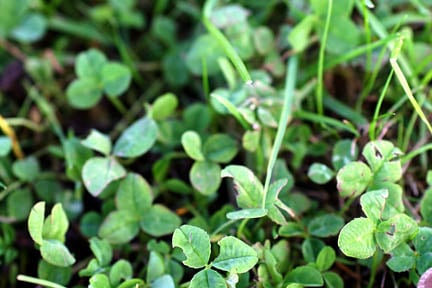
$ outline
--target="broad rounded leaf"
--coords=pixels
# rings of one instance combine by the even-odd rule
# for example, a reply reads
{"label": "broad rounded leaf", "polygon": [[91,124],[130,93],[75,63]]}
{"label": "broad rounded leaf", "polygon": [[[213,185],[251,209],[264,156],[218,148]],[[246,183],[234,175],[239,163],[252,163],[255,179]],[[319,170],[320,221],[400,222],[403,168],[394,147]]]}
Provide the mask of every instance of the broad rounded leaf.
{"label": "broad rounded leaf", "polygon": [[176,96],[174,94],[170,93],[166,93],[158,97],[153,103],[151,108],[152,114],[152,118],[156,120],[163,120],[171,116],[174,112],[178,105],[178,100]]}
{"label": "broad rounded leaf", "polygon": [[334,172],[326,165],[319,163],[313,163],[309,168],[308,173],[308,177],[315,183],[320,184],[324,184],[329,182],[334,176]]}
{"label": "broad rounded leaf", "polygon": [[377,242],[381,249],[383,249],[385,253],[388,253],[398,246],[402,243],[413,237],[418,231],[418,226],[415,220],[405,214],[398,214],[387,220],[382,222],[377,226],[377,230],[375,234],[375,238]]}
{"label": "broad rounded leaf", "polygon": [[214,134],[208,138],[203,147],[203,151],[205,158],[214,162],[223,163],[227,163],[231,161],[237,153],[238,150],[236,141],[228,135],[224,134]]}
{"label": "broad rounded leaf", "polygon": [[76,73],[79,78],[86,79],[92,79],[97,85],[101,79],[101,70],[105,63],[107,63],[107,58],[103,53],[96,49],[91,49],[80,53],[77,58],[75,67]]}
{"label": "broad rounded leaf", "polygon": [[66,91],[67,100],[74,108],[83,109],[88,109],[94,106],[98,103],[102,96],[102,92],[98,85],[94,80],[85,78],[83,79],[77,79],[72,82],[68,87]]}
{"label": "broad rounded leaf", "polygon": [[62,267],[66,267],[70,266],[75,263],[75,258],[71,254],[65,245],[59,241],[55,240],[43,240],[40,248],[41,254],[44,260],[53,265]]}
{"label": "broad rounded leaf", "polygon": [[95,157],[86,161],[85,165],[83,167],[82,172],[82,176],[84,184],[87,189],[93,196],[97,196],[112,182],[125,176],[126,172],[124,168],[112,157],[107,158],[99,157]]}
{"label": "broad rounded leaf", "polygon": [[338,245],[341,250],[345,255],[361,259],[365,259],[371,257],[375,252],[376,248],[376,244],[374,239],[374,235],[375,225],[370,219],[366,218],[356,218],[343,227],[339,235],[338,241]]}
{"label": "broad rounded leaf", "polygon": [[105,155],[106,156],[108,156],[111,151],[111,146],[112,146],[110,138],[106,135],[94,129],[92,129],[89,135],[83,140],[81,142],[83,145],[89,148],[99,152]]}
{"label": "broad rounded leaf", "polygon": [[416,251],[421,254],[431,253],[432,251],[432,228],[430,227],[420,227],[418,232],[416,236],[413,240],[413,243]]}
{"label": "broad rounded leaf", "polygon": [[61,267],[53,265],[43,260],[40,260],[38,266],[38,277],[42,279],[46,280],[62,285],[68,285],[72,276],[72,268],[70,267]]}
{"label": "broad rounded leaf", "polygon": [[128,67],[122,64],[118,63],[108,63],[103,66],[102,71],[102,83],[105,93],[112,97],[116,97],[126,91],[130,84],[131,80],[131,73]]}
{"label": "broad rounded leaf", "polygon": [[173,277],[170,275],[166,274],[156,279],[151,283],[151,288],[176,288]]}
{"label": "broad rounded leaf", "polygon": [[216,74],[219,70],[218,61],[217,63],[218,58],[225,56],[223,49],[215,38],[208,34],[200,36],[195,40],[186,57],[186,64],[188,68],[193,74],[198,75],[202,75],[203,60],[206,62],[207,71],[208,75],[212,75]]}
{"label": "broad rounded leaf", "polygon": [[394,249],[391,252],[392,256],[386,263],[386,264],[392,271],[397,272],[402,272],[407,271],[413,268],[415,264],[416,260],[416,256],[414,252],[407,243],[402,243],[402,244],[398,246]]}
{"label": "broad rounded leaf", "polygon": [[29,233],[31,237],[37,244],[42,245],[42,237],[44,221],[45,215],[44,217],[45,209],[45,202],[37,202],[33,207],[29,215],[28,222],[28,227]]}
{"label": "broad rounded leaf", "polygon": [[12,170],[15,176],[19,178],[21,180],[30,182],[34,180],[38,175],[40,172],[40,167],[38,162],[36,158],[34,157],[29,157],[27,158],[15,161],[13,165],[12,166]]}
{"label": "broad rounded leaf", "polygon": [[12,32],[12,36],[17,40],[23,42],[31,42],[39,40],[44,34],[46,30],[47,22],[45,18],[41,15],[36,13],[28,13],[21,22]]}
{"label": "broad rounded leaf", "polygon": [[337,234],[344,224],[344,219],[338,215],[332,214],[326,214],[314,218],[309,222],[308,227],[309,233],[314,236],[321,237],[327,237],[337,235]]}
{"label": "broad rounded leaf", "polygon": [[90,247],[98,262],[99,266],[105,266],[109,265],[112,259],[113,255],[113,253],[111,245],[106,240],[102,240],[96,237],[94,237],[89,240],[90,244]]}
{"label": "broad rounded leaf", "polygon": [[264,55],[268,54],[273,49],[274,45],[274,35],[271,29],[265,26],[261,26],[256,29],[255,30],[253,36],[254,44],[256,49],[259,54]]}
{"label": "broad rounded leaf", "polygon": [[320,271],[315,268],[311,266],[300,266],[289,272],[286,277],[286,282],[289,283],[295,283],[303,285],[307,287],[320,287],[324,284],[323,281]]}
{"label": "broad rounded leaf", "polygon": [[12,143],[9,137],[5,136],[0,136],[0,157],[8,155],[12,148]]}
{"label": "broad rounded leaf", "polygon": [[227,286],[224,278],[217,272],[213,270],[209,269],[205,269],[194,275],[194,276],[191,280],[189,288],[227,288]]}
{"label": "broad rounded leaf", "polygon": [[164,275],[166,268],[165,269],[164,259],[161,254],[155,251],[150,250],[149,260],[148,261],[147,266],[146,279],[147,283],[151,283],[152,282],[158,278]]}
{"label": "broad rounded leaf", "polygon": [[402,170],[401,163],[399,159],[402,154],[403,153],[390,142],[383,140],[379,140],[377,141],[373,141],[368,143],[363,150],[363,155],[366,159],[373,172],[374,176],[374,182],[378,183],[387,181],[388,182],[396,182],[401,178],[402,174]]}
{"label": "broad rounded leaf", "polygon": [[18,25],[23,18],[29,7],[29,0],[17,0],[13,1],[7,0],[0,0],[0,38],[6,38],[12,29]]}
{"label": "broad rounded leaf", "polygon": [[111,285],[116,286],[120,283],[121,280],[126,280],[131,278],[133,274],[133,269],[131,263],[123,259],[121,259],[112,265],[112,266],[109,273],[109,277]]}
{"label": "broad rounded leaf", "polygon": [[372,179],[372,173],[368,166],[361,162],[355,161],[357,162],[352,162],[346,165],[338,172],[337,177],[337,188],[339,192],[342,197],[356,197],[362,194],[365,190],[369,184]]}
{"label": "broad rounded leaf", "polygon": [[251,247],[242,241],[232,236],[228,236],[221,239],[218,243],[220,247],[220,251],[218,257],[212,262],[212,266],[213,266],[221,270],[227,271],[233,273],[241,274],[246,272],[253,268],[258,261],[258,257],[256,251]]}
{"label": "broad rounded leaf", "polygon": [[322,273],[326,286],[326,287],[331,288],[344,288],[344,284],[343,280],[339,274],[329,271],[331,272],[326,272]]}
{"label": "broad rounded leaf", "polygon": [[29,188],[24,188],[20,189],[16,189],[7,197],[6,202],[7,213],[9,217],[15,218],[15,220],[20,221],[25,220],[28,216],[34,202],[32,194]]}
{"label": "broad rounded leaf", "polygon": [[139,231],[139,220],[132,214],[127,211],[121,210],[112,212],[106,217],[100,228],[98,233],[101,238],[105,239],[109,242],[113,244],[118,244],[127,243],[137,235]]}
{"label": "broad rounded leaf", "polygon": [[202,146],[201,139],[198,133],[194,131],[187,131],[181,136],[181,141],[183,148],[188,156],[193,159],[197,161],[204,161],[205,158],[202,151]]}
{"label": "broad rounded leaf", "polygon": [[104,274],[99,273],[101,274],[96,274],[92,276],[89,280],[89,288],[104,288],[111,287],[109,281],[108,277]]}
{"label": "broad rounded leaf", "polygon": [[202,194],[208,196],[213,194],[216,192],[220,185],[221,180],[220,176],[221,174],[221,170],[219,165],[215,163],[206,161],[196,161],[193,165],[190,171],[189,177],[193,187],[198,190]]}
{"label": "broad rounded leaf", "polygon": [[354,141],[350,140],[339,140],[335,145],[332,152],[332,157],[331,159],[334,169],[339,170],[346,165],[351,162],[355,161],[356,158],[357,160],[358,154],[358,150],[357,146]]}
{"label": "broad rounded leaf", "polygon": [[158,130],[157,124],[155,123],[153,119],[147,118],[142,118],[135,122],[125,130],[115,144],[113,153],[120,157],[131,158],[140,156],[147,152],[154,144],[157,138]]}
{"label": "broad rounded leaf", "polygon": [[139,216],[146,212],[151,206],[153,198],[150,185],[147,182],[141,175],[133,173],[129,173],[124,179],[122,179],[118,188],[115,199],[117,208],[120,210],[126,210],[130,213],[134,213],[135,215]]}
{"label": "broad rounded leaf", "polygon": [[238,195],[236,200],[239,207],[244,208],[260,208],[263,201],[263,185],[250,169],[243,166],[237,165],[230,165],[223,169],[220,177],[228,177],[233,178]]}
{"label": "broad rounded leaf", "polygon": [[208,263],[210,255],[210,240],[209,236],[206,231],[200,228],[194,226],[188,225],[183,225],[176,229],[173,235],[172,239],[172,243],[173,247],[179,247],[183,252],[187,259],[183,261],[183,264],[189,267],[194,268],[199,268],[204,267]]}
{"label": "broad rounded leaf", "polygon": [[61,202],[54,205],[51,211],[51,213],[46,219],[44,223],[43,232],[43,239],[57,240],[64,244],[65,239],[65,235],[67,231],[69,226],[69,222],[66,214],[63,208]]}
{"label": "broad rounded leaf", "polygon": [[360,199],[360,203],[363,211],[369,219],[371,219],[374,223],[378,223],[378,221],[382,219],[382,214],[384,210],[386,203],[386,199],[388,198],[389,194],[387,189],[377,190],[369,191],[362,195]]}
{"label": "broad rounded leaf", "polygon": [[143,231],[155,237],[158,237],[170,234],[177,228],[181,225],[181,219],[174,213],[170,210],[164,206],[157,204],[148,209],[141,217],[140,226]]}
{"label": "broad rounded leaf", "polygon": [[334,263],[336,259],[336,254],[333,248],[329,246],[325,246],[320,252],[317,257],[316,263],[317,267],[320,271],[325,271],[331,268],[331,267]]}

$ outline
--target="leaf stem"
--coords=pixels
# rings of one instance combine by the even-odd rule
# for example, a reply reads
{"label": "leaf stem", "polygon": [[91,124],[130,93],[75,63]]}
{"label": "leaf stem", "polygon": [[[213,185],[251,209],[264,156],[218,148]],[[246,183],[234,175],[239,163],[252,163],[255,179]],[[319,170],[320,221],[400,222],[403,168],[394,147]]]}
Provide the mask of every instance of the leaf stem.
{"label": "leaf stem", "polygon": [[37,278],[20,274],[20,275],[17,276],[17,280],[25,282],[39,285],[52,288],[68,288],[66,287],[53,282]]}
{"label": "leaf stem", "polygon": [[284,95],[284,104],[280,119],[279,120],[278,127],[275,140],[272,149],[269,161],[267,168],[267,173],[265,181],[263,196],[263,201],[261,206],[264,210],[266,202],[266,198],[269,188],[273,169],[275,165],[279,151],[286,129],[288,122],[292,115],[292,105],[294,101],[294,92],[296,81],[297,72],[298,66],[298,60],[297,55],[293,55],[288,62],[288,65],[285,84],[286,83]]}

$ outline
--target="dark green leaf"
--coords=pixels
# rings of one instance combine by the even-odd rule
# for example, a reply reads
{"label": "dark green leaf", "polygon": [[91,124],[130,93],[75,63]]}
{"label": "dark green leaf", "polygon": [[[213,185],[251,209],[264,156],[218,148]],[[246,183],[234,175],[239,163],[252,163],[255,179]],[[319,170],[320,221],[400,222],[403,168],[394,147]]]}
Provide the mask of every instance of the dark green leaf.
{"label": "dark green leaf", "polygon": [[320,252],[317,257],[316,264],[318,269],[322,272],[330,269],[331,267],[334,263],[336,259],[336,254],[333,248],[329,246],[325,246]]}
{"label": "dark green leaf", "polygon": [[113,256],[113,252],[110,244],[105,240],[101,240],[96,237],[94,237],[89,240],[90,244],[90,247],[97,260],[99,265],[102,267],[109,265],[111,261]]}
{"label": "dark green leaf", "polygon": [[24,159],[15,161],[12,167],[13,173],[21,180],[29,182],[33,181],[39,174],[40,172],[40,167],[38,162],[36,158],[32,157],[29,157]]}
{"label": "dark green leaf", "polygon": [[94,107],[98,103],[102,96],[102,91],[99,87],[97,82],[89,78],[85,78],[81,79],[77,79],[72,82],[68,87],[66,93],[67,99],[71,106],[78,109],[88,109]]}
{"label": "dark green leaf", "polygon": [[102,82],[103,88],[106,94],[111,97],[116,97],[125,92],[129,86],[132,78],[131,73],[128,67],[122,64],[118,63],[108,63],[103,66],[101,73],[102,77]]}
{"label": "dark green leaf", "polygon": [[111,285],[116,286],[120,283],[121,280],[126,280],[131,278],[133,273],[132,265],[127,261],[122,259],[114,263],[114,264],[111,268],[109,273],[109,277]]}
{"label": "dark green leaf", "polygon": [[141,217],[140,226],[143,231],[153,236],[158,237],[170,234],[177,228],[181,225],[181,219],[173,212],[164,206],[157,204],[148,209]]}
{"label": "dark green leaf", "polygon": [[162,256],[158,253],[154,251],[150,251],[150,254],[147,266],[146,279],[147,283],[151,283],[158,278],[164,275],[165,273],[165,269],[164,260]]}
{"label": "dark green leaf", "polygon": [[319,271],[315,268],[311,266],[301,266],[296,268],[287,274],[286,278],[286,282],[289,283],[296,283],[309,287],[320,287],[324,284],[323,279]]}
{"label": "dark green leaf", "polygon": [[38,277],[61,285],[67,285],[69,282],[72,276],[72,268],[70,267],[61,267],[53,265],[43,260],[40,260],[38,266]]}
{"label": "dark green leaf", "polygon": [[139,220],[135,215],[128,212],[129,211],[121,210],[119,211],[111,212],[105,219],[100,228],[98,233],[101,238],[105,239],[109,242],[113,244],[118,244],[127,243],[137,235],[139,231]]}
{"label": "dark green leaf", "polygon": [[326,214],[314,218],[309,222],[308,227],[309,233],[314,236],[321,237],[327,237],[337,235],[337,234],[344,224],[344,219],[338,215],[332,214]]}
{"label": "dark green leaf", "polygon": [[125,210],[129,213],[135,214],[138,217],[146,212],[151,206],[153,198],[150,185],[147,182],[141,175],[133,173],[129,173],[125,178],[121,180],[120,184],[115,197],[116,205],[119,210]]}
{"label": "dark green leaf", "polygon": [[108,61],[103,53],[96,49],[90,49],[80,53],[77,58],[75,67],[76,73],[79,78],[85,79],[89,79],[94,80],[97,86],[101,80],[101,72],[102,68]]}
{"label": "dark green leaf", "polygon": [[237,144],[235,140],[229,136],[225,134],[214,134],[208,138],[203,147],[203,153],[206,159],[214,162],[223,163],[228,163],[234,158],[237,153],[238,149],[237,148]]}
{"label": "dark green leaf", "polygon": [[232,236],[226,236],[219,241],[220,251],[218,256],[211,264],[218,269],[233,273],[239,274],[244,273],[248,271],[253,268],[258,261],[258,257],[256,251],[251,247],[242,241]]}
{"label": "dark green leaf", "polygon": [[191,280],[189,288],[227,288],[227,286],[223,277],[217,272],[213,270],[209,269],[205,269],[195,274]]}
{"label": "dark green leaf", "polygon": [[225,54],[223,49],[215,38],[210,35],[206,34],[200,36],[195,40],[186,57],[186,64],[188,68],[193,74],[198,75],[202,75],[202,68],[203,66],[202,61],[206,62],[207,71],[208,75],[213,75],[219,72],[219,67],[217,61],[218,57],[223,57]]}
{"label": "dark green leaf", "polygon": [[7,197],[6,201],[6,205],[8,216],[12,217],[18,221],[24,220],[28,217],[33,204],[33,197],[30,190],[27,188],[22,189],[16,189]]}
{"label": "dark green leaf", "polygon": [[192,184],[194,188],[198,190],[202,194],[208,196],[213,194],[216,192],[220,185],[221,180],[220,176],[221,174],[221,170],[219,165],[215,163],[207,161],[196,161],[193,165],[190,171],[189,177]]}
{"label": "dark green leaf", "polygon": [[329,182],[334,176],[334,172],[326,165],[319,163],[313,163],[309,168],[308,173],[308,177],[315,183],[320,184],[324,184]]}

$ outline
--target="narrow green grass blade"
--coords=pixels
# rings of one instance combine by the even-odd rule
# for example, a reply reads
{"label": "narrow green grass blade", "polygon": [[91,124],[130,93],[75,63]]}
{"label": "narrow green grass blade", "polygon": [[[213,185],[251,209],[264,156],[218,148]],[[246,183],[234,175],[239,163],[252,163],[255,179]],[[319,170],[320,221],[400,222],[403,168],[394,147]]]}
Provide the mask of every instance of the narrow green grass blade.
{"label": "narrow green grass blade", "polygon": [[210,21],[210,17],[211,11],[215,5],[215,1],[210,0],[205,3],[202,22],[208,31],[218,42],[224,50],[224,51],[227,56],[231,61],[239,74],[243,80],[243,81],[248,82],[252,81],[251,77],[244,63],[233,47],[229,42],[222,32]]}
{"label": "narrow green grass blade", "polygon": [[250,129],[250,125],[249,124],[244,118],[234,105],[230,102],[224,98],[214,93],[209,96],[213,97],[216,100],[228,110],[237,120],[242,126],[245,130],[249,130]]}
{"label": "narrow green grass blade", "polygon": [[326,19],[322,40],[320,44],[318,68],[317,77],[318,80],[316,94],[317,110],[319,115],[323,115],[323,89],[324,89],[323,85],[324,61],[325,49],[327,41],[331,18],[333,4],[333,0],[328,0],[327,14]]}
{"label": "narrow green grass blade", "polygon": [[287,72],[286,75],[284,98],[284,104],[282,112],[279,120],[278,127],[276,135],[271,152],[269,162],[267,167],[267,171],[264,188],[264,195],[263,199],[262,208],[265,208],[265,202],[266,198],[269,188],[273,170],[282,142],[286,129],[289,120],[292,114],[292,107],[294,100],[294,93],[296,81],[296,77],[298,68],[298,59],[296,54],[289,59]]}
{"label": "narrow green grass blade", "polygon": [[325,124],[341,130],[344,130],[352,133],[355,137],[359,137],[360,135],[358,131],[351,125],[346,124],[333,118],[319,115],[314,113],[303,111],[298,111],[294,112],[293,116],[300,119],[311,121],[318,124]]}

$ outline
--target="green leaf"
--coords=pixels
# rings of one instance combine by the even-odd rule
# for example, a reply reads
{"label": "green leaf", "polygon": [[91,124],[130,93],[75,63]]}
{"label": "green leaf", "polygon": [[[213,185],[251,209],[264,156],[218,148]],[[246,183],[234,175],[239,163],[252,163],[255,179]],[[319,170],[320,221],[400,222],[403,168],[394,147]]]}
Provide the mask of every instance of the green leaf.
{"label": "green leaf", "polygon": [[108,61],[106,57],[103,53],[96,49],[90,49],[80,53],[77,58],[75,67],[76,73],[79,78],[86,79],[91,79],[97,85],[101,82],[101,71],[104,66]]}
{"label": "green leaf", "polygon": [[111,97],[116,97],[126,91],[130,84],[131,80],[131,73],[128,67],[122,64],[118,63],[106,63],[102,68],[101,74],[102,76],[102,82],[103,88],[106,94]]}
{"label": "green leaf", "polygon": [[89,238],[97,235],[97,232],[101,224],[103,219],[102,218],[99,214],[93,211],[92,211],[85,213],[80,222],[80,230],[83,235]]}
{"label": "green leaf", "polygon": [[266,55],[267,54],[274,48],[275,44],[274,35],[271,29],[265,26],[261,26],[257,28],[256,28],[253,34],[253,38],[255,47],[258,53],[262,55]]}
{"label": "green leaf", "polygon": [[89,288],[109,288],[111,287],[108,277],[104,274],[96,274],[91,277],[89,281]]}
{"label": "green leaf", "polygon": [[189,267],[194,268],[199,268],[204,267],[208,263],[210,255],[210,240],[209,236],[206,231],[200,228],[194,226],[188,225],[183,225],[176,229],[173,235],[172,240],[172,247],[179,247],[183,252],[187,259],[183,261],[183,264]]}
{"label": "green leaf", "polygon": [[252,208],[250,209],[244,209],[237,211],[227,213],[226,216],[229,219],[234,220],[243,219],[260,218],[266,216],[268,211],[267,209],[259,208]]}
{"label": "green leaf", "polygon": [[113,253],[112,248],[108,241],[99,239],[100,238],[94,237],[89,240],[90,244],[90,248],[93,253],[97,259],[98,263],[101,267],[108,266],[112,259],[113,255]]}
{"label": "green leaf", "polygon": [[295,222],[288,222],[288,223],[284,225],[279,228],[278,234],[283,237],[304,237],[305,235],[305,233],[304,229],[299,223]]}
{"label": "green leaf", "polygon": [[40,14],[34,13],[30,13],[25,15],[19,26],[15,27],[12,31],[12,37],[17,40],[23,42],[33,42],[41,39],[44,34],[46,30],[47,22],[45,18]]}
{"label": "green leaf", "polygon": [[360,203],[363,211],[370,220],[377,224],[382,219],[382,215],[384,208],[386,204],[386,200],[389,195],[388,190],[384,189],[379,190],[369,191],[362,195],[360,199]]}
{"label": "green leaf", "polygon": [[154,280],[151,284],[151,288],[174,288],[176,287],[175,284],[173,277],[170,275],[164,275]]}
{"label": "green leaf", "polygon": [[151,109],[151,114],[153,119],[157,121],[164,120],[169,117],[173,115],[178,105],[178,100],[176,96],[172,93],[167,93],[158,97],[153,103]]}
{"label": "green leaf", "polygon": [[421,254],[424,254],[432,252],[432,228],[430,227],[421,227],[420,226],[419,231],[414,239],[413,238],[413,243],[416,251]]}
{"label": "green leaf", "polygon": [[43,259],[49,263],[53,265],[62,267],[66,267],[70,266],[75,263],[75,258],[71,254],[65,245],[59,241],[55,240],[42,240],[42,244],[40,248],[41,254]]}
{"label": "green leaf", "polygon": [[225,281],[223,277],[217,272],[213,270],[209,269],[205,269],[195,274],[191,280],[189,288],[227,288],[227,286]]}
{"label": "green leaf", "polygon": [[323,277],[327,288],[342,288],[344,287],[344,283],[342,278],[337,273],[333,272],[329,271],[331,272],[326,272],[322,273],[322,277]]}
{"label": "green leaf", "polygon": [[95,157],[88,160],[83,167],[82,172],[82,176],[84,184],[87,189],[93,196],[97,197],[110,183],[123,177],[126,175],[126,170],[112,157],[102,158],[104,157]]}
{"label": "green leaf", "polygon": [[432,223],[432,188],[428,188],[424,193],[423,197],[421,201],[420,210],[421,214],[425,221],[431,225]]}
{"label": "green leaf", "polygon": [[384,250],[385,253],[388,253],[398,246],[402,243],[415,236],[418,231],[418,226],[414,219],[405,214],[398,214],[387,220],[382,222],[377,226],[377,230],[375,234],[375,238],[380,248]]}
{"label": "green leaf", "polygon": [[83,145],[89,148],[99,152],[107,156],[110,154],[111,150],[111,146],[112,146],[110,138],[106,135],[94,129],[92,129],[89,135],[83,140],[81,142]]}
{"label": "green leaf", "polygon": [[0,136],[0,157],[7,156],[10,152],[12,148],[12,143],[9,137],[5,136]]}
{"label": "green leaf", "polygon": [[375,225],[370,219],[361,217],[362,218],[357,218],[351,221],[343,227],[339,235],[338,241],[338,245],[341,250],[346,256],[353,257],[361,259],[365,259],[371,257],[375,253],[376,249],[376,244],[374,239],[374,235]]}
{"label": "green leaf", "polygon": [[397,272],[402,272],[407,271],[413,268],[414,267],[416,258],[414,253],[408,244],[404,243],[401,244],[391,251],[392,256],[386,263],[386,264],[392,271]]}
{"label": "green leaf", "polygon": [[29,4],[29,0],[19,0],[15,1],[5,0],[0,0],[0,7],[3,7],[0,10],[0,38],[6,38],[13,28],[17,26],[23,18],[25,14],[28,9]]}
{"label": "green leaf", "polygon": [[109,273],[109,277],[111,285],[116,286],[120,283],[121,280],[126,280],[131,278],[133,274],[133,270],[132,265],[127,261],[122,259],[114,263],[114,264],[111,268]]}
{"label": "green leaf", "polygon": [[261,131],[252,130],[248,130],[243,134],[242,141],[242,145],[244,149],[250,152],[255,152],[259,145],[261,135]]}
{"label": "green leaf", "polygon": [[114,148],[114,154],[120,157],[131,158],[137,157],[142,155],[151,149],[156,141],[158,132],[158,127],[154,120],[146,117],[145,117],[135,122],[124,131],[116,142]]}
{"label": "green leaf", "polygon": [[53,265],[43,260],[40,260],[38,266],[38,277],[42,279],[46,280],[62,285],[68,285],[69,282],[72,276],[72,268],[70,267],[61,267]]}
{"label": "green leaf", "polygon": [[42,245],[42,237],[45,215],[44,217],[45,209],[45,202],[37,202],[33,207],[29,215],[28,222],[28,227],[29,233],[34,242],[35,242],[40,245]]}
{"label": "green leaf", "polygon": [[239,274],[244,273],[248,271],[253,268],[258,261],[258,257],[256,251],[251,247],[239,239],[232,236],[226,236],[219,241],[218,244],[220,247],[220,251],[218,256],[211,262],[212,266],[227,272]]}
{"label": "green leaf", "polygon": [[335,145],[332,152],[332,159],[331,159],[333,166],[335,170],[339,170],[346,165],[351,162],[355,161],[356,158],[357,160],[358,154],[358,150],[357,146],[354,141],[350,140],[339,140]]}
{"label": "green leaf", "polygon": [[312,237],[306,237],[301,246],[301,250],[303,255],[304,260],[308,263],[315,263],[317,259],[317,257],[320,251],[325,247],[325,243],[322,241],[316,238]]}
{"label": "green leaf", "polygon": [[310,42],[310,34],[312,30],[313,27],[317,21],[317,20],[316,16],[312,15],[308,15],[301,20],[301,22],[296,25],[290,32],[290,33],[288,37],[288,41],[295,51],[300,52],[304,51],[307,46]]}
{"label": "green leaf", "polygon": [[308,224],[308,229],[310,234],[314,236],[326,238],[327,237],[336,235],[340,230],[344,224],[344,219],[338,215],[332,214],[326,214],[313,218]]}
{"label": "green leaf", "polygon": [[73,138],[68,139],[63,143],[63,147],[66,161],[66,168],[67,176],[73,180],[77,181],[81,181],[81,174],[82,168],[87,160],[91,158],[93,155],[92,151],[81,144],[77,138],[71,137]]}
{"label": "green leaf", "polygon": [[337,188],[339,192],[342,197],[356,197],[362,194],[370,183],[372,179],[372,173],[368,166],[361,162],[355,161],[357,162],[352,162],[346,165],[338,172],[337,177]]}
{"label": "green leaf", "polygon": [[237,198],[237,202],[238,206],[245,209],[250,208],[260,208],[263,201],[263,185],[251,170],[243,166],[237,165],[230,165],[221,171],[221,177],[229,177],[234,179],[235,187],[238,193]]}
{"label": "green leaf", "polygon": [[218,61],[217,63],[218,58],[225,56],[224,50],[223,49],[215,38],[208,34],[206,34],[198,37],[194,42],[191,47],[186,56],[186,64],[188,68],[193,74],[198,75],[202,75],[203,71],[202,70],[202,61],[205,61],[207,68],[207,72],[209,76],[216,74],[219,70]]}
{"label": "green leaf", "polygon": [[157,204],[148,209],[144,214],[141,215],[140,225],[142,230],[147,233],[155,237],[158,237],[170,234],[177,228],[181,225],[181,219],[174,213],[170,210],[164,206]]}
{"label": "green leaf", "polygon": [[208,138],[203,147],[203,153],[205,156],[205,158],[211,161],[221,163],[228,163],[234,158],[238,151],[237,144],[235,140],[229,136],[225,134],[213,134]]}
{"label": "green leaf", "polygon": [[163,258],[160,254],[154,251],[150,251],[150,254],[147,266],[146,278],[146,282],[149,283],[153,282],[155,280],[160,277],[164,275],[165,271],[164,259]]}
{"label": "green leaf", "polygon": [[115,199],[117,208],[120,210],[124,210],[136,215],[138,217],[147,212],[151,205],[153,198],[150,185],[147,182],[141,175],[133,173],[129,173],[124,179],[122,179],[118,188]]}
{"label": "green leaf", "polygon": [[72,82],[68,87],[66,91],[67,100],[72,107],[79,109],[87,109],[91,108],[97,104],[100,100],[102,96],[102,92],[98,85],[96,81],[90,78],[84,78],[82,79],[77,79]]}
{"label": "green leaf", "polygon": [[67,217],[63,209],[62,204],[58,203],[53,206],[51,213],[46,219],[44,223],[43,230],[43,236],[42,234],[43,239],[57,240],[62,243],[66,242],[65,241],[65,235],[67,231],[69,226],[69,222]]}
{"label": "green leaf", "polygon": [[319,271],[315,268],[311,266],[299,266],[293,270],[288,273],[285,281],[288,283],[296,283],[309,287],[320,287],[324,284],[323,279]]}
{"label": "green leaf", "polygon": [[215,163],[207,161],[196,161],[193,165],[190,171],[189,177],[193,187],[199,191],[203,195],[209,196],[215,193],[219,187],[221,182],[221,178],[220,177],[221,173],[221,169],[219,165]]}
{"label": "green leaf", "polygon": [[395,182],[399,180],[402,175],[402,171],[401,164],[399,158],[403,153],[390,142],[382,140],[377,141],[373,141],[368,143],[363,150],[363,155],[366,159],[374,175],[374,182],[378,183],[386,181],[391,182]]}
{"label": "green leaf", "polygon": [[13,172],[15,176],[24,181],[29,182],[33,181],[39,175],[40,171],[40,167],[38,162],[36,158],[34,157],[29,157],[24,159],[15,161],[12,167]]}
{"label": "green leaf", "polygon": [[[279,194],[284,188],[288,184],[288,179],[279,179],[270,184],[268,192],[266,196],[265,207],[268,211],[268,215],[271,220],[280,225],[285,225],[287,222],[285,217],[279,209],[277,205],[284,204],[279,199]],[[272,176],[277,176],[276,174]]]}
{"label": "green leaf", "polygon": [[309,168],[308,172],[308,176],[314,183],[319,184],[325,184],[329,182],[334,176],[334,172],[326,165],[319,163],[313,163]]}
{"label": "green leaf", "polygon": [[334,263],[336,259],[336,254],[333,248],[329,246],[325,246],[320,252],[317,257],[316,264],[318,269],[322,272],[327,270],[331,268],[331,267]]}
{"label": "green leaf", "polygon": [[33,201],[33,197],[31,192],[27,187],[22,189],[16,189],[7,197],[6,202],[7,213],[9,217],[13,217],[15,220],[20,221],[27,219],[32,207]]}
{"label": "green leaf", "polygon": [[204,161],[205,157],[202,151],[202,146],[201,139],[198,133],[194,131],[187,131],[181,136],[181,141],[183,148],[188,156],[193,159],[197,161]]}
{"label": "green leaf", "polygon": [[139,231],[139,219],[136,218],[136,216],[124,210],[112,212],[106,217],[99,230],[99,236],[104,239],[113,244],[120,244],[127,243],[137,235]]}

